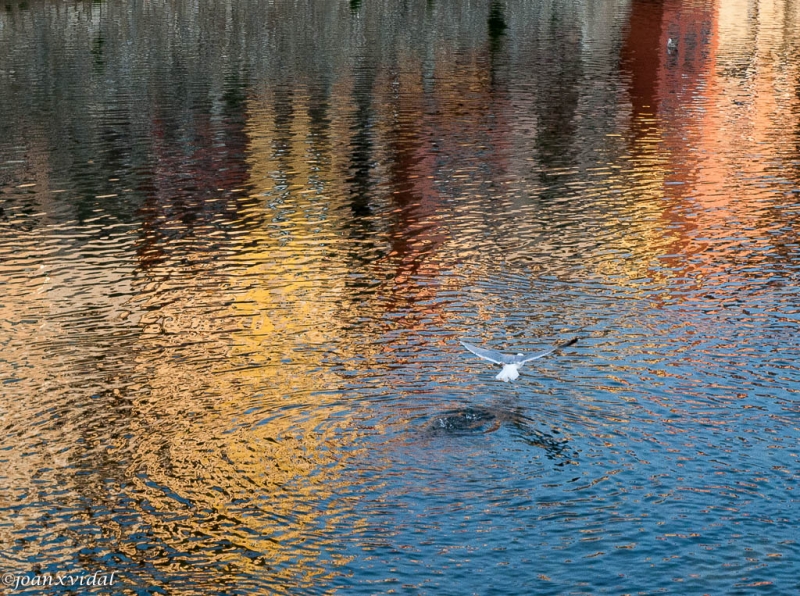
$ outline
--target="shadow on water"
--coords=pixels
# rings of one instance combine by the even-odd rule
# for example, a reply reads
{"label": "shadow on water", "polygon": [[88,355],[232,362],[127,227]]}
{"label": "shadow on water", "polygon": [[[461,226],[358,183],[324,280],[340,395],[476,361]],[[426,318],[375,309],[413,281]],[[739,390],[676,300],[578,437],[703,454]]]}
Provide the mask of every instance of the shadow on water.
{"label": "shadow on water", "polygon": [[448,410],[436,415],[423,431],[427,436],[454,437],[493,433],[504,427],[511,429],[513,435],[529,445],[544,449],[548,459],[557,460],[559,466],[567,465],[578,456],[569,448],[569,439],[557,437],[560,432],[552,428],[548,433],[535,427],[535,421],[519,412],[493,407],[468,407]]}

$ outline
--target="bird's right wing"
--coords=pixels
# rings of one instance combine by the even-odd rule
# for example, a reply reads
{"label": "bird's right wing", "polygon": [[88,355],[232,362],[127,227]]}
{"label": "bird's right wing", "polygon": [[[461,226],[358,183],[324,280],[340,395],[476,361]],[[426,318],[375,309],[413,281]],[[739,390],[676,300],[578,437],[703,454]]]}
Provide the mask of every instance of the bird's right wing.
{"label": "bird's right wing", "polygon": [[481,348],[462,341],[461,344],[468,350],[480,358],[484,359],[496,364],[507,364],[503,359],[504,355],[498,352]]}

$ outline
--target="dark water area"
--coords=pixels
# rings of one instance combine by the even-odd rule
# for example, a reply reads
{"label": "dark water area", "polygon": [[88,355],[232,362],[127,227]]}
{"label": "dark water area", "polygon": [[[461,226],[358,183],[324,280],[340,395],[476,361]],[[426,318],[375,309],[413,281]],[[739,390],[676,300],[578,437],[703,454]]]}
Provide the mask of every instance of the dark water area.
{"label": "dark water area", "polygon": [[[788,594],[800,591],[798,464],[800,428],[800,4],[789,0],[731,2],[454,0],[289,2],[259,0],[91,2],[17,0],[0,5],[0,565],[5,593],[224,594]],[[465,351],[459,340],[510,353],[536,351],[577,336],[577,344],[524,366],[513,384],[496,381],[497,368]],[[41,588],[36,577],[115,573],[112,585]]]}

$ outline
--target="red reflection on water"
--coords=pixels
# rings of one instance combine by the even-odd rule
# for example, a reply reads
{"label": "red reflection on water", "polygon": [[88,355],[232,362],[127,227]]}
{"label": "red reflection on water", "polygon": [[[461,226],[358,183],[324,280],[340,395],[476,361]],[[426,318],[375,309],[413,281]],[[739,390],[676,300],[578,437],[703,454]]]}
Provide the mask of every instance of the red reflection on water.
{"label": "red reflection on water", "polygon": [[633,122],[637,131],[643,128],[636,125],[653,118],[657,111],[659,102],[658,85],[659,72],[663,63],[659,45],[663,29],[664,1],[641,0],[632,2],[629,20],[628,34],[621,51],[621,60],[623,67],[629,74],[629,89],[633,112]]}
{"label": "red reflection on water", "polygon": [[137,250],[141,267],[145,269],[161,262],[165,257],[170,239],[182,238],[195,232],[202,241],[216,217],[236,215],[229,211],[227,199],[231,191],[244,185],[249,179],[249,171],[243,157],[249,142],[245,128],[246,119],[244,102],[228,102],[228,112],[220,123],[213,121],[211,114],[199,109],[189,120],[176,123],[157,117],[152,120],[152,150],[156,160],[152,171],[151,188],[146,188],[147,194],[142,210],[142,239]]}
{"label": "red reflection on water", "polygon": [[703,212],[710,213],[715,209],[712,198],[723,181],[725,174],[719,167],[709,168],[703,163],[709,153],[706,140],[714,126],[707,123],[707,107],[714,102],[717,91],[715,80],[716,55],[718,30],[716,2],[697,4],[671,1],[664,4],[662,35],[657,40],[660,49],[661,63],[658,73],[659,117],[662,155],[666,158],[662,191],[668,205],[662,216],[665,227],[673,231],[671,244],[667,251],[668,256],[662,259],[662,263],[675,270],[694,289],[703,283],[699,280],[691,281],[695,266],[689,263],[689,257],[706,250],[705,244],[696,242],[697,233],[705,227],[697,216]]}
{"label": "red reflection on water", "polygon": [[508,118],[512,111],[506,83],[497,73],[498,54],[503,52],[502,43],[494,39],[477,55],[459,56],[455,63],[441,61],[437,67],[437,80],[457,81],[457,85],[437,85],[434,91],[424,90],[424,64],[406,65],[406,73],[399,82],[403,91],[393,101],[396,124],[388,140],[391,157],[390,180],[395,219],[388,233],[392,276],[386,309],[404,312],[399,324],[409,328],[421,328],[442,317],[443,300],[435,300],[440,276],[441,258],[437,254],[449,237],[443,221],[447,216],[447,205],[437,186],[443,178],[476,167],[475,146],[485,149],[479,164],[491,171],[491,179],[503,179],[508,169],[512,128]]}
{"label": "red reflection on water", "polygon": [[796,44],[797,28],[785,26],[797,18],[783,6],[759,4],[755,13],[744,3],[649,2],[641,0],[632,4],[629,33],[622,52],[624,65],[629,71],[633,121],[632,155],[642,163],[643,198],[660,233],[652,236],[662,242],[653,249],[661,257],[653,275],[669,271],[676,296],[714,287],[714,295],[730,292],[723,287],[725,280],[766,275],[770,269],[791,263],[796,257],[797,229],[787,221],[783,208],[796,205],[796,197],[787,191],[797,186],[796,173],[790,166],[798,160],[796,137],[800,101],[796,93],[797,68],[775,49]]}

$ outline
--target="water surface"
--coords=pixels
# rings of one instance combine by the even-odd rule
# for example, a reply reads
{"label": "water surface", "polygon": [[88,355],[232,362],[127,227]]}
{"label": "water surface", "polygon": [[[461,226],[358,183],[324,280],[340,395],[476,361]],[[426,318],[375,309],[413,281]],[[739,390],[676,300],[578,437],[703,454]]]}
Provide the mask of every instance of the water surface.
{"label": "water surface", "polygon": [[[315,2],[43,2],[9,3],[0,14],[0,420],[0,564],[11,574],[114,571],[119,594],[416,594],[791,593],[800,588],[797,533],[800,229],[800,10],[796,2],[503,1]],[[525,368],[513,385],[495,381],[497,370],[460,348],[459,339],[517,353],[578,335],[578,344]]]}

